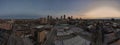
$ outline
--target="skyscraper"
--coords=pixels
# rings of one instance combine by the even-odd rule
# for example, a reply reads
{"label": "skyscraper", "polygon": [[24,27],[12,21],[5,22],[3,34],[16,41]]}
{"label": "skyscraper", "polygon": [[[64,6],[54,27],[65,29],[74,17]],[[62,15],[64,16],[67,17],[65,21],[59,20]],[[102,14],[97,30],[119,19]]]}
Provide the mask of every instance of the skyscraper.
{"label": "skyscraper", "polygon": [[50,18],[49,14],[47,17],[47,20],[51,19]]}
{"label": "skyscraper", "polygon": [[64,19],[66,19],[66,15],[64,15]]}
{"label": "skyscraper", "polygon": [[50,20],[52,20],[52,16],[50,16]]}
{"label": "skyscraper", "polygon": [[58,17],[56,17],[56,20],[58,20]]}
{"label": "skyscraper", "polygon": [[61,18],[62,19],[63,19],[62,15]]}

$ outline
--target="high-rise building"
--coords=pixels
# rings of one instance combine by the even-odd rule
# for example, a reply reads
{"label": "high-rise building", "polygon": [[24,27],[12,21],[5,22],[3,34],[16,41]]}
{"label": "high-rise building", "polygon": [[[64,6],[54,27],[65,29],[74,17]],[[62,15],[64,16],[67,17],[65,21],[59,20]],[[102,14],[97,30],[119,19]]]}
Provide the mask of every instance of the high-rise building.
{"label": "high-rise building", "polygon": [[62,15],[61,18],[62,19],[63,19]]}
{"label": "high-rise building", "polygon": [[51,21],[53,19],[51,15],[50,18]]}
{"label": "high-rise building", "polygon": [[40,23],[42,24],[46,24],[48,22],[46,18],[40,18]]}
{"label": "high-rise building", "polygon": [[56,20],[58,20],[58,17],[56,17]]}
{"label": "high-rise building", "polygon": [[47,17],[47,20],[51,19],[50,18],[49,14]]}
{"label": "high-rise building", "polygon": [[66,15],[64,15],[64,19],[66,19]]}

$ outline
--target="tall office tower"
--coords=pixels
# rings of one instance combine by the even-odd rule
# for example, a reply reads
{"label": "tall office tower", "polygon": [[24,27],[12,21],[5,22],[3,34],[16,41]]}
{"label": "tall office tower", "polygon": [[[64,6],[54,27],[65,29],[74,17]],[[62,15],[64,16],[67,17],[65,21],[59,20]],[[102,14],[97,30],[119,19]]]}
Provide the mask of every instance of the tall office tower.
{"label": "tall office tower", "polygon": [[50,18],[51,21],[53,19],[51,15]]}
{"label": "tall office tower", "polygon": [[66,15],[64,15],[64,19],[66,19]]}
{"label": "tall office tower", "polygon": [[62,19],[63,19],[62,15],[61,18]]}
{"label": "tall office tower", "polygon": [[47,17],[47,20],[51,19],[50,18],[49,14]]}
{"label": "tall office tower", "polygon": [[58,20],[58,17],[56,17],[56,20]]}
{"label": "tall office tower", "polygon": [[72,19],[73,19],[73,16],[69,17]]}

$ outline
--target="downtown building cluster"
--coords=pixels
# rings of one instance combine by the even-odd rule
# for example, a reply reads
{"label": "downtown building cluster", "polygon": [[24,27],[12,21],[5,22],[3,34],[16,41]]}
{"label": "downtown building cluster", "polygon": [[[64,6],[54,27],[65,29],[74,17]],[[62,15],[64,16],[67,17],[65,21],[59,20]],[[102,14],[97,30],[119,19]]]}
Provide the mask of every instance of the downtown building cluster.
{"label": "downtown building cluster", "polygon": [[108,45],[114,44],[112,45],[119,44],[119,40],[120,24],[120,20],[118,19],[80,19],[82,18],[78,19],[74,19],[73,16],[68,16],[68,17],[65,15],[58,17],[54,18],[53,16],[49,16],[48,14],[48,16],[44,18],[32,19],[1,19],[0,22],[0,37],[1,35],[0,39],[0,41],[1,39],[0,44],[5,45],[83,45],[81,44],[86,45],[106,45],[110,44]]}

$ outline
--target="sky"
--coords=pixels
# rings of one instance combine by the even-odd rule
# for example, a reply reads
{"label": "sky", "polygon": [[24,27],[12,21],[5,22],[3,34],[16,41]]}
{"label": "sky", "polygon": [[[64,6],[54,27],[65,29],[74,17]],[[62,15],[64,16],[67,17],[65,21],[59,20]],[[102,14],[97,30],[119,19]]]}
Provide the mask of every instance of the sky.
{"label": "sky", "polygon": [[[120,0],[0,0],[0,18],[33,18],[46,17],[48,15],[54,16],[55,17],[64,15],[64,14],[68,16],[72,16],[71,15],[78,18],[81,17],[85,17],[87,13],[88,16],[90,11],[91,13],[92,11],[92,14],[90,13],[91,15],[95,12],[93,11],[96,10],[102,7],[106,7],[110,9],[107,10],[111,9],[111,10],[119,12],[119,7],[120,9],[119,3],[120,5]],[[95,14],[94,16],[96,16]]]}

